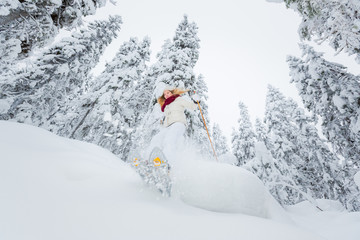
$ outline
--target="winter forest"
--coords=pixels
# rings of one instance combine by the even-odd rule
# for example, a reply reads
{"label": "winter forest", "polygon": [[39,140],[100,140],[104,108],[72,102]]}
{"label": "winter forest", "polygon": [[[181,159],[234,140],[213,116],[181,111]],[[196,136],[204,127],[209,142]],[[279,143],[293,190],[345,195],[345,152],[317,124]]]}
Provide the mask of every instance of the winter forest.
{"label": "winter forest", "polygon": [[[45,129],[59,136],[95,144],[110,151],[126,163],[134,150],[143,148],[159,130],[162,116],[156,98],[159,84],[163,83],[189,90],[189,97],[195,92],[201,97],[200,104],[219,160],[248,170],[258,177],[277,201],[283,206],[296,204],[306,200],[317,207],[316,199],[327,199],[340,202],[349,212],[360,211],[360,190],[354,177],[360,168],[360,77],[348,72],[346,66],[325,60],[322,53],[315,51],[306,41],[314,40],[319,44],[328,44],[337,52],[345,52],[360,64],[360,4],[358,0],[336,1],[308,0],[279,0],[291,11],[295,11],[303,18],[298,30],[301,41],[302,56],[287,56],[290,76],[289,81],[297,88],[303,107],[280,91],[276,86],[268,85],[264,118],[251,122],[247,106],[239,101],[238,125],[233,128],[231,139],[227,139],[218,123],[212,122],[208,115],[208,90],[205,73],[195,73],[194,68],[199,58],[201,42],[198,36],[198,26],[186,13],[169,39],[165,39],[161,51],[156,54],[156,62],[150,64],[151,38],[139,39],[135,36],[122,43],[112,61],[108,62],[100,75],[94,77],[90,71],[95,68],[106,48],[121,32],[123,24],[121,16],[111,16],[105,21],[82,22],[83,17],[95,14],[97,9],[114,1],[98,0],[0,0],[0,120],[27,124]],[[198,146],[198,152],[214,161],[211,147],[200,111],[187,113],[188,124],[185,137],[191,145]],[[71,35],[53,43],[61,28],[70,31]]]}

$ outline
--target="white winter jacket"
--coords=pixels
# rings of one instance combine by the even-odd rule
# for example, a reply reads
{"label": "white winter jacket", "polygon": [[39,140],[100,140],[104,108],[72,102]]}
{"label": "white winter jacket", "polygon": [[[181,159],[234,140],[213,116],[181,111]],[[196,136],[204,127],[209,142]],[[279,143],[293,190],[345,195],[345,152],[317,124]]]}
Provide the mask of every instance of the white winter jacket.
{"label": "white winter jacket", "polygon": [[173,123],[176,122],[181,122],[185,124],[186,125],[187,124],[186,117],[184,111],[185,109],[194,110],[197,108],[197,104],[194,103],[187,100],[180,96],[176,98],[173,102],[166,106],[164,110],[165,116],[164,126],[167,127]]}

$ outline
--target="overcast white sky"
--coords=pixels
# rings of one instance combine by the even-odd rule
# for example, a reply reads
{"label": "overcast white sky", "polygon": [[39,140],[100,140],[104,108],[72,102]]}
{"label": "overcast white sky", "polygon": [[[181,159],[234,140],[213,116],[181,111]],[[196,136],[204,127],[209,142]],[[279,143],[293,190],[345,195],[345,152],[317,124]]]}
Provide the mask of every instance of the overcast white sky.
{"label": "overcast white sky", "polygon": [[[200,57],[195,70],[196,75],[203,74],[209,90],[209,104],[210,121],[219,123],[226,136],[230,138],[232,127],[237,127],[237,121],[239,117],[238,102],[242,101],[248,106],[251,119],[254,123],[256,117],[263,118],[265,110],[265,100],[268,83],[280,89],[286,96],[291,97],[300,102],[295,86],[290,84],[289,69],[285,60],[287,55],[301,56],[298,45],[300,41],[297,31],[301,18],[292,10],[286,9],[284,4],[269,3],[264,0],[224,0],[220,1],[190,0],[175,1],[165,0],[118,0],[117,7],[108,2],[106,7],[97,10],[97,14],[87,20],[103,18],[109,15],[119,14],[123,19],[122,29],[117,39],[111,44],[94,73],[98,74],[104,67],[105,61],[111,61],[122,42],[128,41],[130,37],[137,37],[141,39],[145,36],[149,36],[152,41],[152,61],[156,61],[155,56],[160,50],[165,40],[173,37],[177,26],[182,19],[184,14],[188,15],[190,21],[196,22],[199,28],[200,47]],[[359,65],[354,62],[353,58],[349,59],[341,55],[337,57],[339,63],[345,63],[356,74],[360,73]],[[317,49],[326,52],[329,59],[333,61],[334,51],[325,46]]]}

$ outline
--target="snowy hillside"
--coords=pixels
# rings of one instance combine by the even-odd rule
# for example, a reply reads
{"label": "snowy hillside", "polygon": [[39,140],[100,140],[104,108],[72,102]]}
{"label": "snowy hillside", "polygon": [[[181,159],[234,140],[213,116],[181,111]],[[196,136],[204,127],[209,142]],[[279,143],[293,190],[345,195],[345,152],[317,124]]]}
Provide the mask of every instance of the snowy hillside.
{"label": "snowy hillside", "polygon": [[[42,129],[22,124],[0,121],[0,239],[15,240],[99,239],[103,240],[120,239],[251,239],[307,239],[337,239],[356,240],[360,234],[360,213],[346,213],[341,207],[326,201],[320,203],[325,212],[320,212],[308,203],[302,203],[292,207],[286,212],[280,208],[266,192],[257,178],[244,170],[227,165],[209,162],[196,162],[193,167],[178,168],[173,198],[164,198],[155,190],[148,188],[130,166],[120,160],[108,151],[94,145],[59,137]],[[258,215],[254,210],[254,205],[258,206]]]}

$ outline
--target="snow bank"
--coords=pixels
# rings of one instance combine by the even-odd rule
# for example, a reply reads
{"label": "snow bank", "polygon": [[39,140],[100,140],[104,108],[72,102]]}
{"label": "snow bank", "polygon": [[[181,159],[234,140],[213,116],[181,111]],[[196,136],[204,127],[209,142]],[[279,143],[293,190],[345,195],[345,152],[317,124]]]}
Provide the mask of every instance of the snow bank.
{"label": "snow bank", "polygon": [[233,213],[242,213],[267,218],[267,199],[265,194],[265,190],[261,181],[249,172],[241,168],[228,165],[202,161],[196,161],[189,166],[180,168],[176,175],[175,186],[176,192],[180,194],[181,199],[187,203],[192,205],[213,211]]}
{"label": "snow bank", "polygon": [[[136,199],[142,195],[139,191],[142,185],[138,176],[125,164],[108,151],[94,145],[59,137],[42,129],[23,124],[0,121],[0,239],[18,240],[23,239],[34,240],[59,239],[110,239],[106,233],[115,221],[119,226],[128,220],[132,219],[130,209],[136,207]],[[118,203],[126,205],[120,209]],[[126,219],[120,215],[125,215]]]}
{"label": "snow bank", "polygon": [[232,165],[203,160],[192,151],[188,151],[185,155],[184,153],[181,158],[176,160],[180,163],[174,167],[173,176],[174,181],[173,194],[181,199],[188,204],[211,211],[229,213],[240,213],[264,218],[281,219],[288,219],[284,211],[271,196],[257,176],[246,170]]}
{"label": "snow bank", "polygon": [[299,203],[295,205],[290,205],[286,207],[291,213],[295,213],[299,215],[304,215],[315,214],[319,212],[322,210],[328,212],[340,212],[345,211],[345,209],[341,203],[337,201],[324,199],[316,199],[318,206],[321,210],[319,210],[318,208],[308,201],[304,201]]}
{"label": "snow bank", "polygon": [[[190,206],[177,198],[164,198],[157,192],[147,188],[131,168],[108,151],[94,145],[58,137],[44,130],[23,124],[0,121],[0,239],[15,240],[25,239],[30,240],[72,240],[85,239],[89,240],[148,239],[165,240],[234,239],[251,240],[255,239],[280,240],[315,240],[320,239],[316,234],[287,223],[235,213],[227,214],[210,211]],[[232,210],[243,211],[255,215],[265,214],[266,209],[276,215],[280,212],[267,198],[257,180],[244,171],[221,166],[221,164],[199,162],[193,167],[200,169],[199,182],[193,185],[186,177],[180,186],[189,185],[189,190],[182,188],[184,195],[181,196],[189,202],[196,201],[201,206],[200,195],[195,191],[204,188],[203,197],[209,196],[214,200],[204,199],[206,206],[214,208],[215,204],[226,203],[220,210]],[[225,189],[240,186],[255,204],[249,202],[235,190],[228,193],[222,190],[220,183],[226,184]],[[215,178],[208,183],[214,186],[213,191],[219,194],[223,194],[223,198],[212,193],[212,188],[205,184],[212,170]],[[220,174],[229,174],[230,178],[236,175],[233,183]],[[240,208],[229,197],[234,197],[243,204]],[[184,176],[193,176],[197,173],[191,169]],[[251,187],[246,187],[244,182],[236,183],[239,181],[249,181]],[[198,178],[193,178],[192,182],[196,182]],[[191,198],[190,193],[196,194]],[[265,203],[259,200],[265,199]]]}
{"label": "snow bank", "polygon": [[349,240],[358,240],[360,235],[360,213],[358,212],[348,213],[340,203],[336,201],[323,199],[317,199],[320,208],[325,211],[321,211],[315,207],[310,203],[306,201],[287,207],[289,213],[295,223],[300,227],[309,231],[317,232],[323,239],[332,240],[344,239]]}

